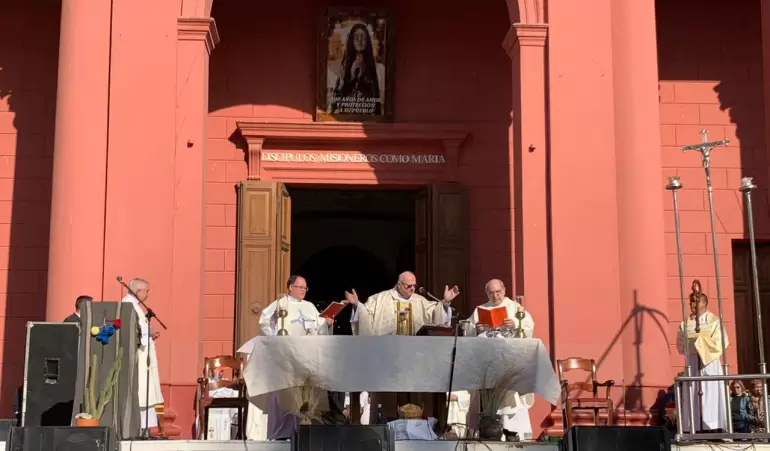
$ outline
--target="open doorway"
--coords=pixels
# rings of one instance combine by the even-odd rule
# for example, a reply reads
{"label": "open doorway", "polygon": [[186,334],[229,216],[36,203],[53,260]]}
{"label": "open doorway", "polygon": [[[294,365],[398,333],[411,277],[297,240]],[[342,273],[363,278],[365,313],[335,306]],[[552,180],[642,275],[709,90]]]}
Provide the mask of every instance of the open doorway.
{"label": "open doorway", "polygon": [[[305,277],[310,288],[306,296],[321,312],[330,302],[344,300],[344,291],[355,289],[361,299],[393,286],[399,273],[406,270],[415,270],[415,203],[418,191],[326,187],[288,186],[292,204],[291,221],[291,272]],[[350,318],[351,309],[346,308],[335,321],[334,335],[351,335]]]}

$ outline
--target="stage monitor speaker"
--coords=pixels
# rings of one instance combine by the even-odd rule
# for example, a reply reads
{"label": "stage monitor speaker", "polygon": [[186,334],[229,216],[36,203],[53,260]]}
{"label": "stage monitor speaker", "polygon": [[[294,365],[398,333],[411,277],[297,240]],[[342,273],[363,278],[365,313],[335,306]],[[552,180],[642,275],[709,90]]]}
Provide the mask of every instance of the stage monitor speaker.
{"label": "stage monitor speaker", "polygon": [[562,444],[563,451],[671,451],[669,432],[661,427],[633,427],[611,426],[576,426],[569,429]]}
{"label": "stage monitor speaker", "polygon": [[80,406],[75,401],[78,370],[78,358],[80,346],[80,326],[76,323],[62,323],[28,322],[27,327],[24,378],[24,384],[22,393],[21,426],[71,426],[75,410]]}
{"label": "stage monitor speaker", "polygon": [[301,425],[291,438],[291,451],[393,451],[395,446],[395,434],[391,427],[386,425]]}
{"label": "stage monitor speaker", "polygon": [[87,428],[67,427],[15,427],[11,429],[9,440],[6,447],[7,451],[114,451],[117,446],[113,430],[105,427],[91,427]]}

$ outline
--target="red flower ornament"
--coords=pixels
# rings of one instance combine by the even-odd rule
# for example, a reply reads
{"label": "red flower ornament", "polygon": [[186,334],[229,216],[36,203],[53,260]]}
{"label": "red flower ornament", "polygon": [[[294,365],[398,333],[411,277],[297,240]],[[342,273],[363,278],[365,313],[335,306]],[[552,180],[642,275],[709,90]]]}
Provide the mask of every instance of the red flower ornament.
{"label": "red flower ornament", "polygon": [[121,328],[121,320],[119,319],[115,319],[112,323],[116,330]]}

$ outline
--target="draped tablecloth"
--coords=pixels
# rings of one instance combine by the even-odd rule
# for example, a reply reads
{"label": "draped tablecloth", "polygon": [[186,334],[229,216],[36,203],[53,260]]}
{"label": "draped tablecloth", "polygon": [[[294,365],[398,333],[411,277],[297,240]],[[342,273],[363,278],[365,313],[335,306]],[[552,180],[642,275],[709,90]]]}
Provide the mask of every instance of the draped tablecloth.
{"label": "draped tablecloth", "polygon": [[[249,396],[254,401],[265,394],[307,384],[326,390],[340,392],[424,392],[447,393],[449,386],[450,366],[454,337],[396,336],[302,336],[298,337],[276,336],[259,336],[252,339],[238,351],[251,354],[243,373]],[[523,394],[536,393],[552,404],[556,404],[560,396],[560,386],[542,341],[538,339],[503,339],[495,340],[461,337],[457,343],[456,363],[452,390],[474,390],[493,387],[499,378],[508,378],[507,389]]]}

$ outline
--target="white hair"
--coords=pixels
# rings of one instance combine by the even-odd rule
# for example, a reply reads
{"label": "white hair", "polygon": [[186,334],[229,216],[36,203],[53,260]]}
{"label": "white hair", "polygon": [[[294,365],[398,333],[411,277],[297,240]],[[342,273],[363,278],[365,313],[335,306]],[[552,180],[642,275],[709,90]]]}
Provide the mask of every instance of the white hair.
{"label": "white hair", "polygon": [[129,289],[133,292],[135,293],[139,290],[148,286],[149,286],[149,282],[141,278],[135,278],[130,281],[129,285]]}

